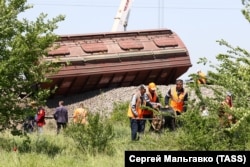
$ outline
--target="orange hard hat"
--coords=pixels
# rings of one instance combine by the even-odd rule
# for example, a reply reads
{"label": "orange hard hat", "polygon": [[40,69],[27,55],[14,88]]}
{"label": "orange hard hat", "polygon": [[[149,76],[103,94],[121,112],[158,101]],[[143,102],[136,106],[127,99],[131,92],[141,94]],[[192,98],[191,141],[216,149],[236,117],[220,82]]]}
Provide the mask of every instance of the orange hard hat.
{"label": "orange hard hat", "polygon": [[150,82],[148,86],[148,88],[152,90],[156,90],[156,84],[154,82]]}

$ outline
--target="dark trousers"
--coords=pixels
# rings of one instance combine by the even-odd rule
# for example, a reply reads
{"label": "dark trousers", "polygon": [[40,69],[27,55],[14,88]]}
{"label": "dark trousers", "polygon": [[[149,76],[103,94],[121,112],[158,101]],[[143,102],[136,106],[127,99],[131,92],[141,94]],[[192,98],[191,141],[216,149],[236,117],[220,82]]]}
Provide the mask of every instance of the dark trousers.
{"label": "dark trousers", "polygon": [[145,121],[140,119],[136,119],[130,118],[130,122],[131,134],[131,140],[139,140],[139,136],[137,136],[137,133],[143,133],[145,128]]}
{"label": "dark trousers", "polygon": [[67,125],[67,123],[61,123],[57,122],[57,134],[59,134],[61,129],[61,128],[65,129]]}
{"label": "dark trousers", "polygon": [[172,131],[176,130],[176,114],[180,112],[175,111],[171,108],[164,108],[163,110],[162,108],[162,113],[164,116],[165,121],[164,128],[168,128]]}

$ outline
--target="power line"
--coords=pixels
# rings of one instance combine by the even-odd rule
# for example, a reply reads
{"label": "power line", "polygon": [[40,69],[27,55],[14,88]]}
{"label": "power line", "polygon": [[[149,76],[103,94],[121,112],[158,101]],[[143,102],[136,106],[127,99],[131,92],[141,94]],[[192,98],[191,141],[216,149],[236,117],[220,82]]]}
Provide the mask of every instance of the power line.
{"label": "power line", "polygon": [[[172,6],[161,6],[161,8],[168,9],[185,10],[240,10],[243,8],[227,7],[190,7]],[[34,6],[65,6],[82,7],[99,7],[103,8],[104,7],[109,8],[113,8],[113,7],[117,8],[117,5],[113,5],[97,4],[81,4],[83,3],[77,4],[65,4],[47,3],[35,3]],[[158,6],[134,6],[134,4],[132,8],[138,8],[147,9],[145,8],[157,9],[160,7]]]}

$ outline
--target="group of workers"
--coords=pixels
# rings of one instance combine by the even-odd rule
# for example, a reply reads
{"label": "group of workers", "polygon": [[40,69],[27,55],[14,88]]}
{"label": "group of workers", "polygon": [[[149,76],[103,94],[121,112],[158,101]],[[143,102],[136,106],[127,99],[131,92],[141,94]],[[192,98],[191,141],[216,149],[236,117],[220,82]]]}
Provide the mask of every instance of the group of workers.
{"label": "group of workers", "polygon": [[[143,84],[139,86],[138,90],[133,94],[129,105],[128,112],[128,116],[130,120],[131,136],[132,141],[139,140],[141,135],[145,132],[146,121],[148,120],[150,124],[150,128],[149,131],[155,130],[155,127],[152,126],[154,122],[153,122],[155,114],[154,112],[155,110],[160,111],[166,111],[166,109],[170,109],[168,111],[173,113],[174,121],[175,124],[175,117],[182,114],[184,112],[186,112],[187,108],[188,94],[187,89],[183,87],[183,80],[177,78],[175,85],[169,88],[165,96],[165,106],[161,106],[160,99],[156,91],[156,84],[153,82],[149,83],[148,86],[143,85]],[[235,118],[232,114],[228,114],[228,112],[224,112],[227,106],[230,110],[233,106],[232,101],[232,94],[228,92],[225,99],[221,104],[222,104],[218,115],[220,119],[221,126],[227,127],[236,122]],[[198,77],[197,82],[199,84],[206,84],[206,77],[204,73],[199,70],[197,72]],[[208,116],[209,114],[208,110],[207,110],[206,106],[201,106],[201,116]],[[175,131],[175,128],[170,129]],[[167,122],[164,123],[167,124]]]}
{"label": "group of workers", "polygon": [[[45,108],[41,107],[37,107],[37,112],[35,116],[28,116],[26,120],[24,120],[23,126],[23,130],[28,133],[30,133],[34,131],[35,130],[37,130],[38,134],[42,134],[43,132],[43,126],[46,124],[45,119]],[[53,116],[56,122],[57,130],[57,134],[59,134],[59,133],[62,128],[66,128],[68,121],[68,110],[64,105],[64,101],[59,101],[58,104],[60,106],[56,107],[54,114],[53,112]],[[73,122],[76,123],[84,124],[88,124],[87,117],[88,113],[86,108],[84,107],[83,103],[80,103],[78,107],[78,108],[75,109],[73,115]],[[34,103],[33,105],[33,103],[31,104],[34,109],[36,108],[36,104]]]}
{"label": "group of workers", "polygon": [[[167,92],[166,96],[165,97],[165,106],[162,106],[159,98],[156,91],[156,84],[153,82],[149,83],[147,87],[143,84],[139,86],[138,91],[132,95],[132,97],[128,110],[128,116],[130,120],[131,134],[131,139],[134,140],[139,140],[142,133],[143,134],[145,130],[146,121],[149,120],[151,126],[149,130],[153,130],[152,124],[151,124],[153,119],[154,114],[154,110],[158,110],[161,108],[172,108],[176,114],[176,115],[180,115],[181,113],[186,111],[186,103],[188,99],[188,94],[186,90],[183,86],[183,80],[179,79],[177,80],[176,81],[176,86],[171,87]],[[151,108],[153,110],[151,110],[147,108]],[[142,107],[145,106],[147,107]]]}
{"label": "group of workers", "polygon": [[[139,140],[141,135],[144,133],[147,120],[149,121],[150,125],[149,131],[157,130],[153,123],[156,114],[154,112],[168,111],[172,118],[174,124],[175,124],[175,116],[180,115],[187,110],[188,93],[186,88],[183,87],[183,80],[177,78],[175,85],[169,88],[165,96],[164,102],[165,106],[160,103],[160,99],[157,93],[157,88],[154,82],[149,83],[148,86],[141,84],[136,92],[132,96],[129,106],[127,114],[130,120],[131,136],[132,141]],[[220,120],[222,125],[227,124],[235,123],[235,118],[231,114],[227,114],[224,112],[225,106],[232,108],[232,93],[227,93],[226,98],[222,103],[219,113]],[[57,133],[59,133],[61,127],[65,128],[68,120],[61,121],[62,118],[68,119],[67,110],[63,105],[63,101],[59,101],[59,107],[56,108],[56,112],[53,114],[55,119],[57,123]],[[88,113],[86,108],[80,102],[80,106],[75,110],[73,115],[74,123],[88,124],[87,117]],[[45,115],[45,112],[43,108],[39,108],[37,120],[38,124],[38,131],[42,134],[42,127],[45,123],[44,119]],[[204,74],[199,70],[197,71],[198,77],[197,84],[206,84],[206,79]],[[208,116],[209,114],[205,106],[203,106],[201,116]],[[172,129],[170,130],[175,130],[175,126],[176,125],[171,125]],[[164,123],[167,124],[167,122]]]}

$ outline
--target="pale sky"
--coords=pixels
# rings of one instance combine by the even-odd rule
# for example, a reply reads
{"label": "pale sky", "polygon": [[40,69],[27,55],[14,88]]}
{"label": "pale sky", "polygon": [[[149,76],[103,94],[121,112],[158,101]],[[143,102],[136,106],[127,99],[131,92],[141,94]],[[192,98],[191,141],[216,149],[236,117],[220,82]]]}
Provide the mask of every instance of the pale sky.
{"label": "pale sky", "polygon": [[[235,46],[239,46],[249,51],[250,51],[250,38],[249,34],[250,30],[250,25],[241,13],[242,5],[240,0],[134,0],[132,4],[131,11],[129,18],[127,30],[141,30],[163,28],[171,29],[173,31],[180,37],[186,46],[189,52],[191,61],[193,66],[185,74],[181,76],[181,79],[188,79],[188,74],[196,72],[198,68],[204,71],[211,70],[208,66],[198,65],[197,62],[200,57],[206,57],[214,63],[216,63],[215,56],[221,53],[225,53],[226,49],[218,44],[216,40],[223,39]],[[30,20],[34,20],[41,13],[47,13],[49,18],[62,14],[66,16],[66,20],[58,24],[59,28],[55,31],[58,35],[91,33],[110,32],[121,0],[37,0],[28,0],[28,3],[34,5],[34,7],[23,14],[22,17],[25,17]]]}

